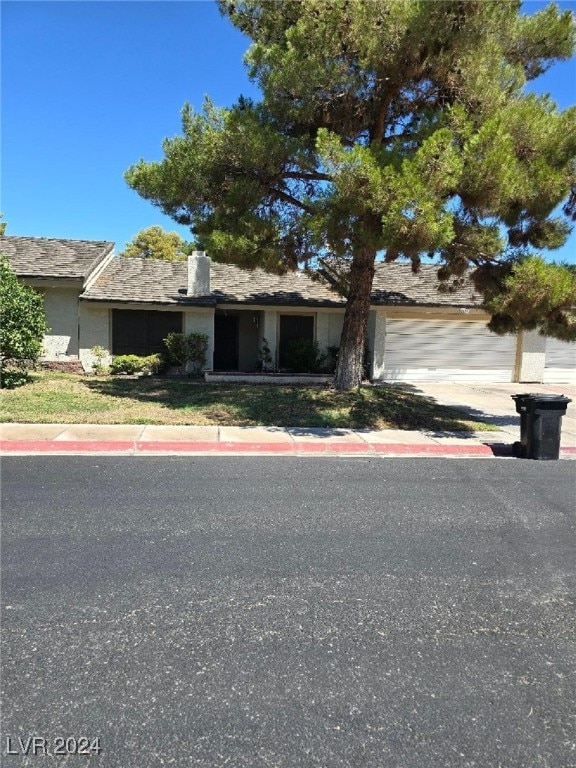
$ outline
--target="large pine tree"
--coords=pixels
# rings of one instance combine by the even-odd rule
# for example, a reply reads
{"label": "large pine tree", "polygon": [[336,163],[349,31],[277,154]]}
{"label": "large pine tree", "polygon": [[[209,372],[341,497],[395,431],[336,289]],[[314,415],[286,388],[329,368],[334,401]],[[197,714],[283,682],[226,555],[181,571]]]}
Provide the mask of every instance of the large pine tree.
{"label": "large pine tree", "polygon": [[303,265],[314,268],[327,256],[338,274],[347,303],[335,384],[341,390],[360,384],[375,259],[409,258],[417,270],[422,255],[435,254],[441,261],[439,276],[448,286],[472,266],[476,285],[492,303],[494,331],[538,326],[565,339],[574,333],[574,283],[559,305],[544,304],[539,315],[510,314],[499,297],[511,289],[515,266],[537,249],[560,247],[570,232],[566,217],[556,211],[563,202],[570,214],[570,191],[576,180],[576,109],[560,112],[549,98],[527,94],[523,87],[557,61],[572,56],[575,40],[573,16],[553,5],[531,16],[521,13],[520,0],[434,0],[220,0],[221,11],[253,41],[246,58],[251,78],[260,86],[262,97],[258,103],[241,97],[230,109],[215,108],[208,100],[201,115],[184,106],[182,136],[165,140],[163,161],[136,163],[126,174],[129,185],[180,223],[190,225],[201,247],[217,260],[281,271]]}

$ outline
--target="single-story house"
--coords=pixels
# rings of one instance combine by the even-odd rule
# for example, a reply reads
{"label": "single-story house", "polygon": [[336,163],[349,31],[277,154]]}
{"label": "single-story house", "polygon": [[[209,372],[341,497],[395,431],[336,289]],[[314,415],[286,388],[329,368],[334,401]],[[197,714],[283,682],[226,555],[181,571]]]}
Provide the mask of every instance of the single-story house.
{"label": "single-story house", "polygon": [[[184,262],[115,257],[113,242],[0,236],[0,249],[8,256],[18,277],[44,294],[47,323],[50,329],[44,344],[44,359],[72,363],[79,361],[89,371],[94,361],[93,347],[101,346],[111,355],[132,354],[147,355],[161,350],[168,332],[202,332],[209,337],[207,370],[255,372],[264,338],[268,343],[276,366],[282,368],[285,346],[295,338],[316,340],[321,350],[339,346],[346,302],[325,282],[311,279],[304,271],[278,276],[259,269],[248,271],[232,265],[213,263],[205,254],[197,252]],[[439,292],[434,265],[423,265],[419,273],[413,273],[409,264],[377,264],[372,293],[367,342],[371,376],[374,381],[413,381],[436,380],[502,382],[567,382],[576,380],[576,344],[547,339],[534,331],[500,337],[486,330],[488,316],[481,308],[481,299],[469,281],[452,293]]]}

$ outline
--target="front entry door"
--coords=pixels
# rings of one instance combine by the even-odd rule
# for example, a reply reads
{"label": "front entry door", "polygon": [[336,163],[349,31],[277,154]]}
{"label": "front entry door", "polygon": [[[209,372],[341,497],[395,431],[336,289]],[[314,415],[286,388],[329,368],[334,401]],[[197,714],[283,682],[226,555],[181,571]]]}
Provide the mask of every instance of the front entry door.
{"label": "front entry door", "polygon": [[214,371],[234,371],[238,370],[239,350],[239,317],[234,315],[223,315],[215,314],[214,361]]}

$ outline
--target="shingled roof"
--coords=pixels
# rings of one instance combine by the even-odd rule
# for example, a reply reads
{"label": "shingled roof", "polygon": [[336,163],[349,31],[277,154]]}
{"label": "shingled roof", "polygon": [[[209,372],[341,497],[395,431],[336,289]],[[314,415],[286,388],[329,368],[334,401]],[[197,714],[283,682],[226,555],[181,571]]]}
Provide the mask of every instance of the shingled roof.
{"label": "shingled roof", "polygon": [[450,306],[457,307],[468,307],[482,304],[482,298],[475,290],[468,273],[464,278],[462,284],[453,287],[449,280],[445,285],[452,288],[449,292],[438,291],[440,284],[437,277],[438,266],[432,265],[421,265],[418,273],[412,272],[411,264],[387,263],[378,263],[376,267],[371,298],[371,304],[376,305]]}
{"label": "shingled roof", "polygon": [[13,269],[18,276],[29,278],[62,278],[84,280],[114,248],[114,243],[106,241],[92,241],[11,236],[1,235],[0,240],[0,249],[9,259]]}
{"label": "shingled roof", "polygon": [[344,300],[323,283],[314,281],[303,273],[291,273],[280,276],[268,273],[260,269],[249,271],[232,265],[211,263],[211,294],[207,296],[187,297],[187,263],[135,258],[117,258],[112,261],[90,287],[81,297],[85,300],[113,302],[192,305],[243,304],[294,306],[344,306]]}
{"label": "shingled roof", "polygon": [[112,260],[94,282],[80,297],[85,300],[115,302],[159,304],[173,305],[177,304],[214,306],[216,302],[212,296],[187,297],[187,262],[172,262],[154,259],[132,258],[119,257]]}
{"label": "shingled roof", "polygon": [[[211,295],[190,298],[187,294],[187,263],[135,258],[115,258],[80,298],[91,301],[200,306],[213,306],[217,304],[247,304],[269,306],[297,306],[342,307],[346,301],[325,283],[313,280],[303,272],[290,273],[283,275],[270,274],[261,269],[245,270],[233,265],[211,263]],[[481,298],[475,291],[468,276],[453,292],[438,291],[437,266],[424,264],[418,273],[413,273],[409,264],[376,264],[371,301],[372,305],[468,307],[481,304]]]}
{"label": "shingled roof", "polygon": [[[187,294],[187,263],[135,258],[114,258],[81,297],[85,300],[127,303],[202,306],[214,306],[218,304],[247,304],[269,306],[297,306],[342,307],[346,302],[326,282],[312,280],[304,271],[275,276],[260,269],[245,270],[233,265],[211,263],[211,295],[190,298]],[[8,236],[0,236],[0,250],[8,256],[17,275],[28,278],[61,278],[85,280],[115,247],[112,242]],[[444,292],[438,291],[437,265],[422,265],[418,273],[413,273],[409,264],[376,264],[371,300],[372,305],[468,307],[482,304],[468,276],[455,290]]]}
{"label": "shingled roof", "polygon": [[249,271],[230,265],[213,263],[211,269],[211,290],[219,303],[244,303],[269,305],[344,306],[345,300],[323,282],[313,280],[305,272],[292,272],[282,275],[271,274],[259,269]]}

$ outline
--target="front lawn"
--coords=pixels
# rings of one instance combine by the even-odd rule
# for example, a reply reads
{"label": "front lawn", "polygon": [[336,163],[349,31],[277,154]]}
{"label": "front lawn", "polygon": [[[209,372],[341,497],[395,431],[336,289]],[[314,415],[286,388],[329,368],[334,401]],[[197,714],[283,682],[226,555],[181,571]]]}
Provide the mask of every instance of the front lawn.
{"label": "front lawn", "polygon": [[208,384],[176,379],[79,376],[54,373],[33,374],[30,383],[13,390],[5,390],[0,393],[1,421],[25,423],[62,423],[190,425],[314,427],[461,431],[482,431],[495,429],[491,425],[475,420],[453,408],[439,405],[432,399],[415,394],[406,389],[392,386],[376,387],[366,386],[351,392],[337,392],[330,388],[228,384]]}

